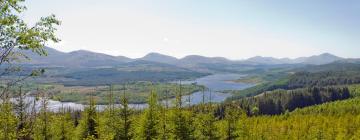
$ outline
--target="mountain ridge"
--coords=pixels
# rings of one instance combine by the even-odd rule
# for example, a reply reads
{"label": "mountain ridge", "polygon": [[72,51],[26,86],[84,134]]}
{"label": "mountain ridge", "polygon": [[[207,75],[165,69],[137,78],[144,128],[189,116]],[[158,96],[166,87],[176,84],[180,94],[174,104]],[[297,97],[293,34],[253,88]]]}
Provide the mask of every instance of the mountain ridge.
{"label": "mountain ridge", "polygon": [[94,52],[86,50],[79,50],[66,53],[67,52],[62,52],[50,47],[46,47],[45,50],[47,50],[49,55],[45,58],[37,55],[28,51],[25,54],[29,55],[32,60],[29,62],[33,64],[52,65],[69,66],[82,67],[80,66],[89,67],[95,67],[114,66],[138,60],[142,60],[151,62],[155,62],[168,64],[181,66],[185,66],[203,64],[213,64],[217,63],[228,64],[241,64],[264,65],[289,64],[307,64],[316,65],[327,64],[333,62],[347,59],[342,58],[329,53],[324,53],[319,55],[315,55],[307,57],[301,57],[292,59],[288,58],[279,58],[269,57],[257,56],[242,60],[231,60],[224,57],[209,57],[198,55],[189,55],[182,58],[178,58],[171,56],[153,52],[146,55],[140,58],[133,59],[128,57],[122,56],[114,56],[102,53]]}

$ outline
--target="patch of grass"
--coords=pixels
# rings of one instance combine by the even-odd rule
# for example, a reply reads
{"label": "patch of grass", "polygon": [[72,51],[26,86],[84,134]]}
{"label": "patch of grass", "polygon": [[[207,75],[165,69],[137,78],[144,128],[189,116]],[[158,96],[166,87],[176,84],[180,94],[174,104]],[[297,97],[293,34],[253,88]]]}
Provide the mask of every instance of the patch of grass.
{"label": "patch of grass", "polygon": [[[159,100],[170,98],[174,98],[179,91],[179,85],[171,83],[161,83],[139,82],[131,83],[125,86],[125,91],[123,85],[113,85],[112,90],[113,96],[116,103],[119,103],[120,99],[123,95],[124,91],[130,103],[146,103],[150,92],[153,91],[157,92]],[[110,94],[110,86],[102,86],[100,87],[63,87],[57,90],[58,92],[54,94],[52,99],[59,100],[65,102],[73,102],[85,104],[88,102],[88,98],[91,96],[95,97],[97,104],[107,104],[109,100]],[[199,85],[192,84],[190,85],[182,85],[181,87],[182,95],[188,95],[201,90],[203,87]]]}
{"label": "patch of grass", "polygon": [[233,80],[233,82],[239,83],[254,84],[259,84],[265,82],[265,80],[259,76],[249,76],[251,77],[247,77],[236,80]]}

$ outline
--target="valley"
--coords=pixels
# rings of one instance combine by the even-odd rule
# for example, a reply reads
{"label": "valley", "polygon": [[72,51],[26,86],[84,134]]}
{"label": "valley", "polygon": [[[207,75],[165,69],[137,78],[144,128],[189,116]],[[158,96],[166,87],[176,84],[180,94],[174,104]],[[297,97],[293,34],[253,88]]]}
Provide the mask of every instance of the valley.
{"label": "valley", "polygon": [[313,1],[309,0],[295,1],[273,0],[206,1],[162,0],[141,1],[127,0],[59,0],[55,1],[43,0],[0,0],[0,140],[360,140],[360,71],[359,26],[360,1]]}
{"label": "valley", "polygon": [[[86,51],[74,52],[60,54],[78,58],[83,62],[77,62],[76,66],[65,63],[58,63],[55,58],[44,61],[41,57],[33,59],[36,63],[17,63],[12,66],[22,67],[21,70],[12,72],[1,78],[4,83],[24,77],[26,78],[9,89],[3,84],[3,91],[8,90],[11,104],[23,106],[24,109],[37,114],[50,113],[52,118],[63,117],[62,111],[74,116],[67,118],[72,121],[76,120],[79,115],[83,124],[85,117],[99,115],[97,125],[102,126],[96,131],[106,136],[117,135],[109,129],[109,121],[119,119],[115,116],[121,116],[119,122],[123,121],[124,117],[122,113],[129,113],[132,122],[128,127],[135,129],[143,128],[143,117],[148,117],[149,113],[155,113],[155,121],[163,123],[161,131],[167,131],[183,122],[186,130],[194,130],[190,136],[194,138],[213,136],[217,139],[229,137],[237,137],[247,139],[258,139],[264,137],[272,137],[288,139],[289,137],[303,139],[340,137],[346,139],[357,137],[357,129],[340,132],[340,129],[354,128],[350,121],[357,125],[359,113],[357,106],[360,90],[360,63],[352,59],[345,59],[327,54],[300,59],[310,61],[314,63],[296,60],[281,60],[257,57],[241,61],[234,61],[216,57],[210,58],[199,56],[190,56],[180,59],[153,53],[138,59],[127,59],[123,62],[112,56]],[[79,133],[83,125],[68,125],[74,132]],[[166,132],[170,136],[189,136],[172,132]],[[204,135],[199,132],[207,129],[213,133]],[[300,123],[300,118],[307,118],[306,123]],[[127,130],[137,134],[142,133],[135,130]],[[29,73],[33,74],[35,69],[35,75],[27,78]],[[3,73],[10,69],[2,68]],[[335,123],[337,128],[328,125]],[[52,49],[52,53],[59,53]],[[54,119],[53,123],[60,122]],[[73,59],[69,61],[76,61],[79,59]],[[211,127],[204,128],[207,124]],[[322,125],[327,125],[328,130]],[[181,119],[180,123],[175,119]],[[304,129],[312,129],[311,132]],[[80,137],[78,134],[70,134]],[[298,122],[293,124],[292,120]],[[325,135],[315,135],[321,133]]]}

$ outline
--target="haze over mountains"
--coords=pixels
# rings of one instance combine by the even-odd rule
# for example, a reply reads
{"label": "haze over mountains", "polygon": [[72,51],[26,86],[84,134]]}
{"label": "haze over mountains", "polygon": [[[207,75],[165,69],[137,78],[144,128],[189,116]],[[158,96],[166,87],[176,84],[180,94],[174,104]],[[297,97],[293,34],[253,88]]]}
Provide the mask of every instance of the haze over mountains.
{"label": "haze over mountains", "polygon": [[258,65],[291,64],[312,64],[316,65],[325,64],[341,60],[345,59],[334,55],[327,53],[312,56],[308,57],[302,57],[294,59],[285,58],[277,59],[279,58],[256,56],[248,59],[242,60],[230,60],[223,57],[208,57],[197,55],[190,55],[180,59],[170,56],[157,53],[150,53],[145,56],[141,58],[133,59],[123,56],[115,56],[83,50],[74,51],[69,53],[58,51],[52,48],[45,48],[48,52],[48,56],[44,57],[42,56],[38,56],[35,54],[27,52],[27,54],[31,59],[30,63],[39,65],[60,66],[83,67],[98,67],[115,66],[130,62],[138,61],[141,60],[151,62],[163,63],[168,64],[179,66],[188,66],[200,64],[243,64]]}
{"label": "haze over mountains", "polygon": [[339,57],[328,53],[323,53],[323,54],[311,56],[309,57],[301,57],[293,59],[285,58],[278,59],[276,58],[268,57],[264,57],[258,56],[250,58],[246,60],[247,62],[251,62],[259,64],[301,64],[309,64],[318,65],[325,64],[333,62],[344,59],[344,58]]}
{"label": "haze over mountains", "polygon": [[233,73],[244,74],[259,73],[278,68],[297,68],[306,65],[317,65],[328,64],[334,62],[354,62],[359,63],[358,59],[345,59],[328,53],[307,57],[302,57],[294,59],[283,58],[279,59],[271,57],[265,57],[257,56],[243,60],[232,60],[222,57],[208,57],[197,55],[190,55],[179,59],[174,57],[157,53],[150,53],[141,58],[134,59],[123,56],[115,56],[83,50],[74,51],[68,53],[62,52],[52,48],[46,48],[49,56],[40,56],[29,51],[23,52],[32,60],[20,62],[26,66],[44,68],[48,72],[38,81],[43,82],[50,82],[61,83],[65,85],[98,85],[118,83],[129,81],[168,81],[192,79],[197,78],[211,74],[224,73]]}

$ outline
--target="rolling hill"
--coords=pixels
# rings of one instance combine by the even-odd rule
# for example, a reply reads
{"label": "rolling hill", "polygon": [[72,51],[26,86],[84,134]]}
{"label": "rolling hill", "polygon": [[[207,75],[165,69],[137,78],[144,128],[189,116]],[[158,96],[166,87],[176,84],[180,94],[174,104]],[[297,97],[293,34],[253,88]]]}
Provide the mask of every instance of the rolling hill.
{"label": "rolling hill", "polygon": [[55,50],[55,49],[47,47],[46,49],[48,52],[48,56],[39,56],[29,51],[23,52],[31,58],[31,61],[25,63],[30,64],[48,66],[76,67],[110,67],[122,65],[126,63],[138,60],[143,60],[145,61],[162,63],[174,65],[182,67],[195,67],[199,65],[206,64],[233,64],[240,65],[238,64],[255,65],[267,65],[290,64],[307,64],[316,65],[327,64],[333,62],[343,60],[347,60],[328,53],[306,57],[302,57],[294,59],[284,58],[280,58],[266,57],[258,56],[243,60],[230,60],[223,57],[208,57],[197,55],[190,55],[180,59],[170,56],[157,53],[150,53],[141,58],[133,59],[123,56],[113,56],[101,53],[98,53],[84,50],[80,50],[67,53]]}
{"label": "rolling hill", "polygon": [[178,63],[178,59],[174,57],[170,56],[157,53],[150,53],[145,56],[141,58],[139,58],[139,60],[143,60],[147,61],[156,62],[170,64]]}
{"label": "rolling hill", "polygon": [[28,64],[45,66],[56,67],[70,67],[74,68],[75,67],[79,68],[88,67],[110,67],[115,66],[132,61],[131,59],[126,57],[120,56],[114,56],[83,50],[74,51],[69,53],[58,51],[52,48],[47,47],[44,49],[48,52],[48,56],[40,56],[30,51],[26,51],[22,53],[26,54],[32,60],[28,61],[24,61],[24,63]]}

